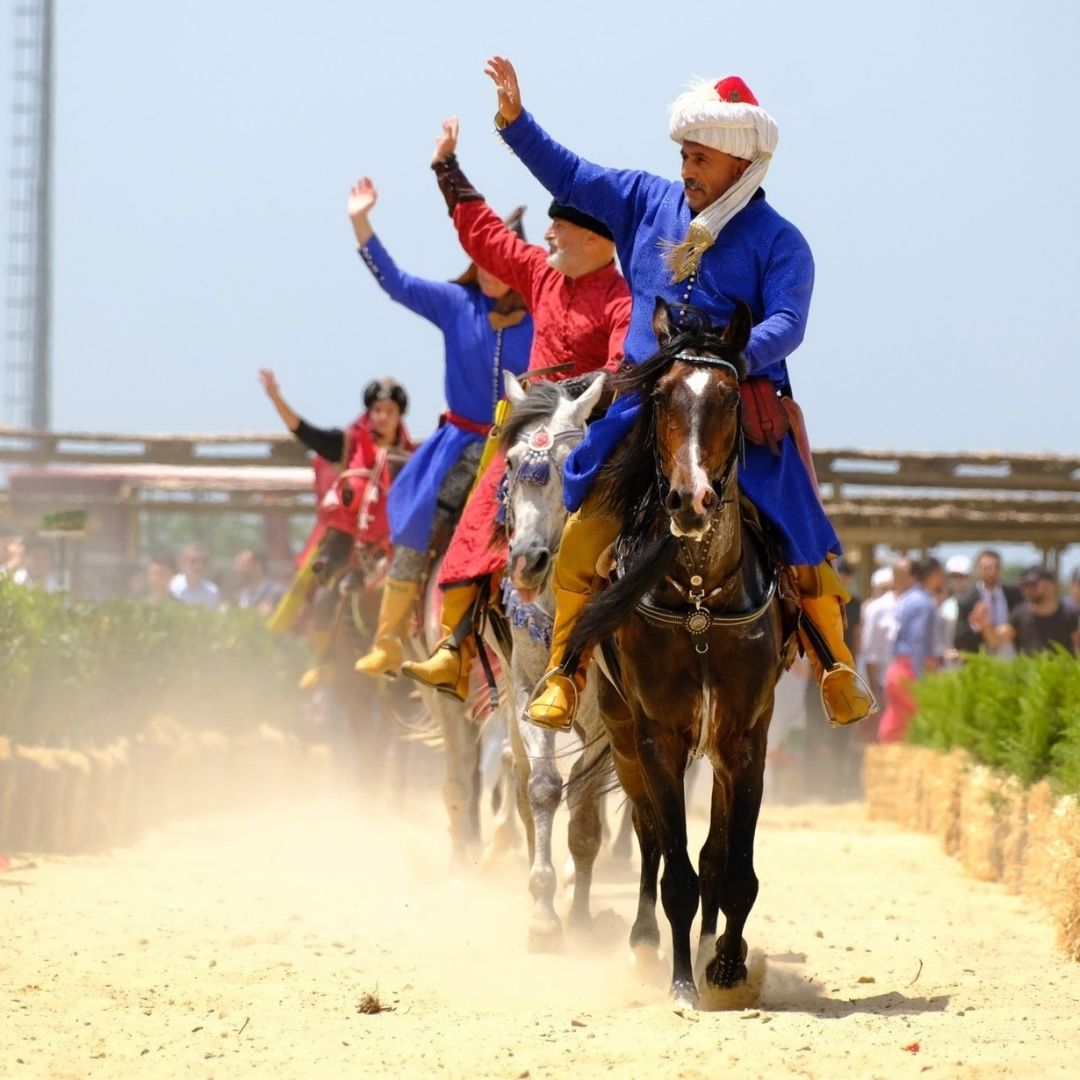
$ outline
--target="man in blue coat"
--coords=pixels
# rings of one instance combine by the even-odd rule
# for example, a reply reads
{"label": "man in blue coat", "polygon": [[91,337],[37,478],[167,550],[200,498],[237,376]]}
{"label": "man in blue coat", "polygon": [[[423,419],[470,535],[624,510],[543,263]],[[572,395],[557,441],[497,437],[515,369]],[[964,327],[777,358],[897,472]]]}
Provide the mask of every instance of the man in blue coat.
{"label": "man in blue coat", "polygon": [[[640,171],[605,169],[582,159],[550,138],[522,107],[517,75],[509,61],[495,56],[486,70],[496,85],[500,109],[496,122],[506,143],[556,199],[600,220],[611,230],[634,301],[625,352],[629,362],[641,362],[658,349],[651,322],[656,298],[702,310],[719,326],[728,323],[740,298],[750,306],[755,324],[745,355],[749,377],[766,376],[781,395],[792,395],[785,361],[803,339],[814,279],[813,257],[803,236],[767,203],[761,185],[778,140],[778,127],[739,77],[696,85],[678,98],[671,108],[670,137],[681,146],[682,180],[675,182]],[[820,684],[825,711],[833,723],[846,724],[865,717],[876,705],[857,673],[843,637],[843,605],[849,597],[831,564],[841,548],[792,437],[786,437],[775,452],[748,442],[739,470],[740,487],[779,533],[784,559],[795,569],[800,591],[803,643]],[[642,404],[635,396],[618,399],[605,418],[593,425],[566,465],[566,493],[571,511],[554,574],[557,603],[550,676],[528,711],[533,722],[563,730],[569,727],[584,671],[562,670],[569,631],[595,586],[595,563],[622,525],[601,513],[589,493],[604,462],[632,426]]]}

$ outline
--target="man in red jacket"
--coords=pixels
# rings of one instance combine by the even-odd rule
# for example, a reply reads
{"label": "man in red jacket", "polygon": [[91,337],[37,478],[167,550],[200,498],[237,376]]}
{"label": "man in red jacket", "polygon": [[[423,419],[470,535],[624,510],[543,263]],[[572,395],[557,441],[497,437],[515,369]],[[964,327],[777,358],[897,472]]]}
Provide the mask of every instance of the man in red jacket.
{"label": "man in red jacket", "polygon": [[[553,203],[549,210],[552,222],[545,236],[549,251],[526,243],[506,227],[464,176],[455,156],[459,123],[454,117],[444,122],[442,136],[437,139],[432,164],[464,249],[476,263],[520,293],[534,321],[534,334],[528,369],[540,378],[562,379],[601,370],[614,370],[623,358],[623,344],[630,318],[630,294],[615,265],[615,251],[610,232],[599,222],[571,208]],[[441,567],[439,583],[444,592],[443,640],[428,661],[404,664],[402,673],[463,700],[467,696],[469,668],[477,647],[471,634],[459,646],[450,637],[471,609],[484,579],[505,569],[506,550],[491,542],[492,526],[498,512],[498,492],[506,467],[500,453],[477,482]]]}

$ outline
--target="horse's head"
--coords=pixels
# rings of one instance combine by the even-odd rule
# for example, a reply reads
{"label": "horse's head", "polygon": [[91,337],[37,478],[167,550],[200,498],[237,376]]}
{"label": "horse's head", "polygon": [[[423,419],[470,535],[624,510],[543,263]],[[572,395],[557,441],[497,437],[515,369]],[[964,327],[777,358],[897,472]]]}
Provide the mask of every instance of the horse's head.
{"label": "horse's head", "polygon": [[556,555],[567,514],[563,501],[563,467],[570,452],[584,438],[586,421],[604,389],[605,380],[602,374],[593,379],[577,396],[567,383],[539,382],[525,392],[514,376],[507,372],[504,385],[513,410],[501,437],[507,460],[506,485],[506,529],[509,542],[510,580],[526,603],[535,601],[545,586]]}
{"label": "horse's head", "polygon": [[715,512],[732,497],[728,490],[734,483],[740,440],[739,381],[746,369],[742,355],[750,336],[752,317],[748,306],[739,300],[730,323],[722,329],[701,322],[674,324],[668,305],[658,298],[652,322],[661,348],[651,393],[654,412],[656,466],[673,535],[700,540],[709,529]]}

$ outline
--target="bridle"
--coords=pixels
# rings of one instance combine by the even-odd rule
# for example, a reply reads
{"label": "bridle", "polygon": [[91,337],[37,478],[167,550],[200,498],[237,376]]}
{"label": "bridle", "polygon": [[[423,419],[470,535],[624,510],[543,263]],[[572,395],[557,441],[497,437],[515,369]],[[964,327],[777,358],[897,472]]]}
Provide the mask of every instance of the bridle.
{"label": "bridle", "polygon": [[[734,499],[725,495],[729,488],[739,460],[743,455],[744,441],[741,418],[741,395],[737,400],[735,409],[736,439],[716,481],[710,480],[713,488],[719,497],[719,506],[732,503]],[[680,351],[673,356],[673,362],[678,361],[697,367],[711,368],[728,371],[738,383],[740,373],[736,365],[727,360]],[[661,465],[659,448],[654,429],[653,434],[654,465],[656,473],[657,489],[663,504],[670,489],[670,483],[664,473]],[[710,521],[706,531],[706,536],[712,529],[714,522]]]}
{"label": "bridle", "polygon": [[[523,459],[515,470],[507,469],[500,491],[500,500],[505,513],[505,522],[508,534],[513,534],[512,503],[518,484],[540,488],[547,486],[551,480],[554,450],[560,445],[568,442],[579,443],[586,435],[586,428],[582,426],[565,429],[552,435],[544,424],[529,430],[526,444],[527,448]],[[526,438],[524,432],[515,440],[515,444]]]}
{"label": "bridle", "polygon": [[[658,626],[681,626],[692,636],[695,652],[702,656],[709,651],[708,631],[715,628],[748,625],[758,620],[772,606],[777,590],[776,574],[772,575],[762,602],[749,611],[733,613],[717,613],[706,607],[707,603],[718,599],[738,582],[738,575],[743,565],[742,556],[715,588],[705,593],[703,568],[699,567],[692,548],[685,537],[679,537],[679,559],[690,570],[689,585],[685,585],[672,574],[665,575],[665,579],[686,601],[686,609],[675,610],[662,607],[644,597],[637,603],[637,611],[646,621]],[[727,494],[743,449],[740,397],[735,406],[737,437],[718,478],[712,485],[719,497],[719,506],[736,502],[736,496]],[[697,355],[681,351],[672,358],[696,367],[713,368],[728,371],[738,380],[740,370],[732,363],[723,359]],[[654,430],[654,455],[657,478],[657,489],[663,503],[670,485],[661,468],[659,449]],[[706,550],[715,524],[715,515],[712,515],[697,550]]]}

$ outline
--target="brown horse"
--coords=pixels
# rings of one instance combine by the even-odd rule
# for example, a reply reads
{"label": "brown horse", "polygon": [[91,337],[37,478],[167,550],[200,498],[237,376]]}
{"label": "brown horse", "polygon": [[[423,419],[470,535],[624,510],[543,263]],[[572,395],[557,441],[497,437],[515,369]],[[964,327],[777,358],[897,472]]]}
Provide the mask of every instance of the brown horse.
{"label": "brown horse", "polygon": [[[747,980],[743,928],[758,892],[753,855],[775,682],[793,654],[785,645],[794,626],[779,592],[776,563],[760,530],[748,520],[739,499],[737,469],[741,444],[740,383],[751,326],[750,310],[741,302],[729,326],[720,331],[684,312],[677,327],[665,303],[658,301],[653,324],[662,349],[652,358],[616,376],[617,392],[638,392],[643,402],[636,428],[601,476],[602,499],[626,523],[615,551],[616,577],[583,611],[570,646],[575,652],[603,642],[613,680],[601,688],[601,705],[619,779],[632,802],[643,859],[638,911],[630,936],[634,949],[654,952],[660,943],[655,908],[659,858],[665,859],[660,893],[673,937],[672,997],[687,1005],[697,1001],[689,933],[701,898],[701,948],[705,956],[715,938],[719,910],[727,920],[705,974],[710,985],[729,989]],[[688,855],[684,775],[692,759],[705,754],[713,768],[710,827],[696,874]]]}

